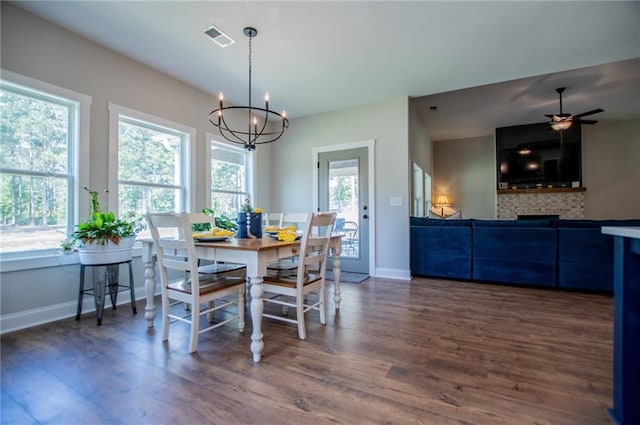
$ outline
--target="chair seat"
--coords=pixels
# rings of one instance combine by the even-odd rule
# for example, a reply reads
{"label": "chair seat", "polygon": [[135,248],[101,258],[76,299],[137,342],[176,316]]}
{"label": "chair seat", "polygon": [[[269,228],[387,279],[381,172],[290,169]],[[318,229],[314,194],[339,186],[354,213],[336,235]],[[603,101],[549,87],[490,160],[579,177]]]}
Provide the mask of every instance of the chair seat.
{"label": "chair seat", "polygon": [[[200,295],[222,290],[239,284],[240,283],[245,281],[245,277],[234,277],[226,275],[225,276],[213,275],[200,275]],[[168,289],[180,292],[187,294],[191,293],[191,279],[184,279],[172,282],[168,285]]]}
{"label": "chair seat", "polygon": [[[295,288],[297,283],[297,274],[281,276],[283,275],[275,275],[267,274],[263,279],[263,284],[267,284],[291,288]],[[320,274],[314,274],[308,274],[303,281],[303,286],[309,285],[320,280],[321,278]]]}

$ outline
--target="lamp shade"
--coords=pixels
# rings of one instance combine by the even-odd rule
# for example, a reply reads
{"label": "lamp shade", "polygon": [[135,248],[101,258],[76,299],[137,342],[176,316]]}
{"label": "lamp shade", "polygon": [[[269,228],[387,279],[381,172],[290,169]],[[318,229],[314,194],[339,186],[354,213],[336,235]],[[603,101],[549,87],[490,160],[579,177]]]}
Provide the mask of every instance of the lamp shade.
{"label": "lamp shade", "polygon": [[435,201],[434,206],[441,207],[446,207],[450,206],[450,204],[448,198],[446,194],[440,194],[437,198],[436,203]]}

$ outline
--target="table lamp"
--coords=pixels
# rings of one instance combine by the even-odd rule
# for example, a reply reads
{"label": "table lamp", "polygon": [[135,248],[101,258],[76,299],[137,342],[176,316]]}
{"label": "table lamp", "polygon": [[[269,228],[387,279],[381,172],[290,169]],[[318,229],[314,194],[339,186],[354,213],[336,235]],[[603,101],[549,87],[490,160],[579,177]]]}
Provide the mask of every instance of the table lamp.
{"label": "table lamp", "polygon": [[441,216],[444,217],[444,207],[446,207],[450,206],[450,204],[448,198],[446,194],[440,194],[437,198],[436,202],[434,204],[435,207],[437,207],[441,208]]}

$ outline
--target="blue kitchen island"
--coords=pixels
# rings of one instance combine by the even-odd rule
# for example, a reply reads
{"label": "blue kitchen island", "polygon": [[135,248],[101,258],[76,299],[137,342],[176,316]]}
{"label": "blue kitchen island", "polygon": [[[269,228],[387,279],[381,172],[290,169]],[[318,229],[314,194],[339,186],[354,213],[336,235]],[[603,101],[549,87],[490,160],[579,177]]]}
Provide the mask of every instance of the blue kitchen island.
{"label": "blue kitchen island", "polygon": [[640,424],[640,227],[606,227],[602,227],[602,233],[614,236],[614,321],[613,362],[613,407],[608,409],[608,413],[616,424],[625,425]]}

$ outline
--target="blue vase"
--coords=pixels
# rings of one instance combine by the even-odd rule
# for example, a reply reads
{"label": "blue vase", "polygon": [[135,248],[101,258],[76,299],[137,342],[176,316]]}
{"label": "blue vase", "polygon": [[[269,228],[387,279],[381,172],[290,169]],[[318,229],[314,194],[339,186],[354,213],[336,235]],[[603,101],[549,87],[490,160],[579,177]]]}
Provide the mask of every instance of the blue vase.
{"label": "blue vase", "polygon": [[237,223],[238,225],[237,238],[248,238],[247,227],[247,213],[243,212],[239,212],[241,213],[238,213]]}
{"label": "blue vase", "polygon": [[257,238],[262,238],[262,214],[260,213],[250,213],[250,233]]}

